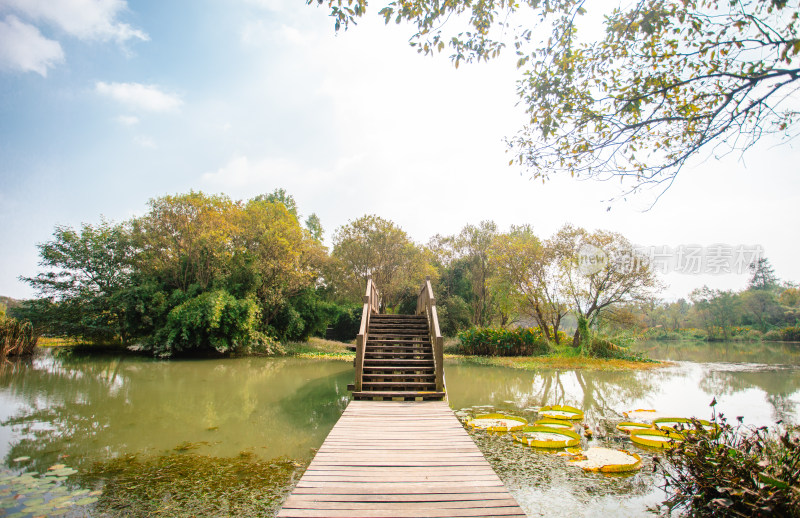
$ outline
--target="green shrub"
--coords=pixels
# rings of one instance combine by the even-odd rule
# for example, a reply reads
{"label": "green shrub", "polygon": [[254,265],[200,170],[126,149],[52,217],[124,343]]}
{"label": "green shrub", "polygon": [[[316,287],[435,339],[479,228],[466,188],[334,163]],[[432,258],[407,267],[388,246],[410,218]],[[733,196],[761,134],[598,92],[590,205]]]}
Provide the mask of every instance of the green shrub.
{"label": "green shrub", "polygon": [[359,305],[351,306],[339,306],[339,313],[331,325],[331,329],[330,333],[326,333],[326,337],[333,340],[344,342],[349,342],[355,339],[358,333],[360,326],[363,306]]}
{"label": "green shrub", "polygon": [[493,356],[523,356],[542,355],[548,353],[550,349],[548,342],[539,328],[519,328],[513,329],[491,328],[474,328],[458,333],[460,344],[457,349],[462,354]]}
{"label": "green shrub", "polygon": [[257,331],[259,316],[259,309],[257,303],[251,299],[237,299],[226,291],[219,290],[204,293],[188,300],[172,309],[169,313],[165,327],[158,333],[155,349],[156,354],[169,355],[179,352],[211,352],[226,353],[254,351],[265,352],[273,342]]}
{"label": "green shrub", "polygon": [[763,335],[763,339],[767,341],[780,341],[781,339],[781,334],[779,330],[771,330],[769,331],[768,331]]}
{"label": "green shrub", "polygon": [[780,339],[784,341],[800,341],[800,327],[786,327],[780,330]]}
{"label": "green shrub", "polygon": [[720,433],[716,437],[703,431],[701,423],[695,420],[684,440],[673,449],[667,450],[663,459],[655,458],[658,468],[665,477],[665,491],[673,495],[662,504],[670,509],[684,510],[688,516],[775,516],[800,517],[800,439],[788,432],[779,434],[764,427],[756,428],[746,427],[740,423],[734,428],[721,415],[713,422],[719,426]]}

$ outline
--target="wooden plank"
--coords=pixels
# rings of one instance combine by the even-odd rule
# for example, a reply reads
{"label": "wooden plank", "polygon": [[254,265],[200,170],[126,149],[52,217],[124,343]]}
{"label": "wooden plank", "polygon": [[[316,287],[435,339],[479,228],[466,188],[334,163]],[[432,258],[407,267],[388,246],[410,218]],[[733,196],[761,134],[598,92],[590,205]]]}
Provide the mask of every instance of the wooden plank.
{"label": "wooden plank", "polygon": [[460,509],[456,508],[436,509],[410,509],[406,510],[376,509],[352,510],[354,509],[336,510],[290,509],[282,509],[276,516],[283,518],[306,518],[313,517],[344,518],[358,518],[362,517],[381,518],[415,518],[419,517],[430,518],[475,517],[486,517],[509,516],[525,518],[525,515],[518,506],[488,509],[472,508]]}
{"label": "wooden plank", "polygon": [[525,516],[445,402],[406,402],[352,401],[330,433],[278,515],[284,517],[422,517]]}
{"label": "wooden plank", "polygon": [[[434,502],[430,501],[424,502],[380,502],[381,509],[398,509],[402,510],[421,509],[482,509],[486,512],[493,512],[496,508],[511,507],[517,507],[517,502],[512,498],[505,498],[501,500],[488,500],[484,501],[468,500],[444,502]],[[283,509],[329,509],[333,510],[348,509],[375,509],[376,502],[324,502],[317,500],[300,500],[292,498],[291,503],[284,504]]]}

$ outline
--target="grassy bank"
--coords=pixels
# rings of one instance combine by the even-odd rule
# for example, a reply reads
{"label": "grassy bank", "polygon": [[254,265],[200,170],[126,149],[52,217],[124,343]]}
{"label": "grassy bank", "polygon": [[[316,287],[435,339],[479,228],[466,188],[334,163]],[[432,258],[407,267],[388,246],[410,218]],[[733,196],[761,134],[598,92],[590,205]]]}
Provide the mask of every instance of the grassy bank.
{"label": "grassy bank", "polygon": [[[579,355],[578,351],[568,346],[556,348],[551,354],[540,356],[525,356],[509,357],[487,356],[475,356],[449,353],[445,354],[445,359],[453,359],[474,364],[508,367],[527,370],[546,369],[563,369],[567,370],[582,369],[613,371],[653,369],[667,365],[664,362],[593,358]],[[328,359],[350,361],[354,359],[355,353],[347,349],[349,344],[312,337],[308,342],[295,342],[284,344],[287,356],[293,357],[315,359]],[[445,350],[451,349],[452,338],[445,345]]]}
{"label": "grassy bank", "polygon": [[348,361],[352,361],[355,357],[355,352],[348,349],[349,344],[316,337],[312,337],[306,342],[290,342],[282,344],[285,351],[286,356],[311,359],[327,359]]}
{"label": "grassy bank", "polygon": [[667,362],[649,361],[634,361],[630,360],[597,358],[568,354],[561,354],[557,352],[542,356],[516,357],[493,357],[471,356],[451,354],[445,355],[445,359],[454,359],[472,364],[507,367],[526,370],[552,369],[557,370],[592,370],[613,371],[646,370],[662,367],[668,364]]}

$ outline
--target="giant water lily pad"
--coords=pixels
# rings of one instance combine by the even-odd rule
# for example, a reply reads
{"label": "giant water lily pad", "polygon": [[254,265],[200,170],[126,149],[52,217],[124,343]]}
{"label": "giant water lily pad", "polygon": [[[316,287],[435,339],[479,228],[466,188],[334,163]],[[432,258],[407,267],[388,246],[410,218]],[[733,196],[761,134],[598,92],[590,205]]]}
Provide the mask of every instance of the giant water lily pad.
{"label": "giant water lily pad", "polygon": [[657,448],[671,448],[682,442],[683,435],[665,430],[651,429],[644,429],[631,431],[630,436],[631,440],[637,444]]}
{"label": "giant water lily pad", "polygon": [[565,448],[575,446],[580,443],[580,436],[573,431],[544,426],[526,426],[513,436],[516,441],[533,447],[544,448]]}
{"label": "giant water lily pad", "polygon": [[539,411],[542,416],[552,419],[571,420],[582,420],[584,416],[583,411],[577,408],[565,405],[550,405],[541,407]]}
{"label": "giant water lily pad", "polygon": [[652,429],[652,425],[647,424],[643,423],[631,422],[621,422],[616,425],[617,429],[622,431],[626,433],[630,433],[635,430]]}
{"label": "giant water lily pad", "polygon": [[507,415],[494,413],[490,414],[479,415],[466,423],[473,428],[485,429],[490,431],[501,432],[515,431],[521,429],[527,425],[527,420],[521,417]]}
{"label": "giant water lily pad", "polygon": [[558,429],[562,429],[573,430],[573,424],[566,420],[560,419],[556,419],[544,418],[546,419],[541,419],[533,423],[533,426],[542,426],[554,428]]}
{"label": "giant water lily pad", "polygon": [[640,469],[641,465],[641,457],[637,454],[621,450],[599,447],[594,447],[586,450],[574,459],[570,461],[570,465],[580,467],[586,471],[602,472],[609,473],[617,473],[633,471]]}

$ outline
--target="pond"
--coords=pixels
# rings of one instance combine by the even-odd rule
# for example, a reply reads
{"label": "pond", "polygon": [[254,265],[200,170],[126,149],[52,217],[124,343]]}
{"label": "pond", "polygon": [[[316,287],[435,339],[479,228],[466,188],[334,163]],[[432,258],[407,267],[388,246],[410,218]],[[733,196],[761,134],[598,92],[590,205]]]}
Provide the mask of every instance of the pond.
{"label": "pond", "polygon": [[[43,357],[26,364],[6,365],[0,373],[0,503],[10,515],[145,515],[159,512],[169,515],[266,515],[276,510],[350,400],[346,387],[352,380],[352,363],[342,361],[263,358],[167,362],[133,358]],[[641,516],[665,497],[652,470],[653,452],[637,447],[614,429],[626,410],[649,408],[677,416],[711,417],[710,401],[716,397],[717,409],[732,420],[742,415],[746,424],[798,423],[800,414],[800,345],[657,343],[639,345],[652,357],[673,361],[669,366],[645,371],[527,371],[450,361],[446,368],[449,403],[462,417],[495,410],[535,419],[539,405],[568,404],[585,410],[584,423],[595,437],[583,444],[626,448],[643,456],[643,469],[632,475],[606,476],[567,466],[563,457],[537,451],[513,442],[509,436],[470,431],[479,447],[529,515],[593,516],[603,512],[618,516]]]}

